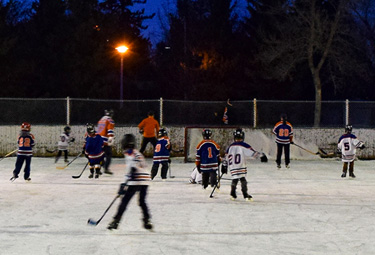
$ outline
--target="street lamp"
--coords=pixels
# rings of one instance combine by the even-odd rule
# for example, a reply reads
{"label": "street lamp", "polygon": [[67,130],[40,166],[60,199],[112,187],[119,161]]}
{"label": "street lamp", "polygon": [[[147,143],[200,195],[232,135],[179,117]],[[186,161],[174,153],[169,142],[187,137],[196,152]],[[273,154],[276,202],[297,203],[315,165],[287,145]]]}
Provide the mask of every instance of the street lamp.
{"label": "street lamp", "polygon": [[120,100],[121,100],[120,104],[120,108],[122,108],[123,104],[123,57],[124,53],[129,49],[126,46],[122,45],[116,48],[116,50],[120,53],[121,57],[121,61],[120,78]]}

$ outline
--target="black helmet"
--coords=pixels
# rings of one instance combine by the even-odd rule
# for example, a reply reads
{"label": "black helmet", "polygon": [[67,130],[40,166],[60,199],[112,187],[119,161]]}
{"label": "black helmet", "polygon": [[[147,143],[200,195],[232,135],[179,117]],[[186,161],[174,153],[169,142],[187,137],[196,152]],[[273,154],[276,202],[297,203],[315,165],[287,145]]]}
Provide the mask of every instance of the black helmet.
{"label": "black helmet", "polygon": [[212,135],[212,131],[209,129],[204,129],[202,133],[203,138],[206,139],[210,139]]}
{"label": "black helmet", "polygon": [[114,112],[111,108],[110,110],[105,110],[104,112],[105,116],[108,116],[112,118],[114,114]]}
{"label": "black helmet", "polygon": [[65,126],[64,128],[64,132],[69,133],[71,132],[71,128],[69,126]]}
{"label": "black helmet", "polygon": [[233,134],[235,140],[237,139],[239,140],[241,140],[239,139],[244,140],[245,136],[245,134],[241,128],[237,129],[236,128],[236,132],[235,130]]}
{"label": "black helmet", "polygon": [[122,149],[133,149],[135,146],[135,136],[131,134],[125,134],[122,140],[121,141]]}
{"label": "black helmet", "polygon": [[166,130],[162,128],[163,129],[159,129],[158,133],[158,137],[161,137],[169,135],[168,134]]}
{"label": "black helmet", "polygon": [[345,130],[345,132],[350,133],[352,132],[352,125],[346,125]]}
{"label": "black helmet", "polygon": [[89,123],[87,123],[86,126],[87,130],[86,128],[88,134],[94,134],[95,133],[95,129],[93,124]]}

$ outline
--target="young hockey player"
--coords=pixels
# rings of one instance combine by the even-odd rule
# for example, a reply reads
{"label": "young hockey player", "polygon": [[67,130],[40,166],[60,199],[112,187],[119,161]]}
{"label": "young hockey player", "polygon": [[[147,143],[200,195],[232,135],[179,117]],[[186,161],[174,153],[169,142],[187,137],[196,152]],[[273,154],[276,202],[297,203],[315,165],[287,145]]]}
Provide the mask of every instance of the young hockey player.
{"label": "young hockey player", "polygon": [[280,118],[282,119],[278,122],[277,122],[273,129],[273,134],[276,135],[277,153],[276,164],[277,162],[277,168],[281,169],[281,161],[282,151],[284,148],[285,164],[286,168],[290,168],[290,144],[293,144],[293,128],[291,124],[292,123],[287,122],[287,115],[285,114],[281,114]]}
{"label": "young hockey player", "polygon": [[99,178],[99,175],[101,175],[101,166],[103,162],[104,153],[103,148],[103,144],[104,144],[103,140],[101,136],[95,132],[95,129],[93,124],[87,124],[87,131],[83,152],[85,154],[89,161],[90,170],[90,174],[88,178],[93,178],[94,176],[94,171],[95,173],[95,178]]}
{"label": "young hockey player", "polygon": [[65,162],[69,162],[68,159],[68,147],[70,143],[75,141],[75,139],[74,137],[70,137],[71,128],[69,126],[65,126],[67,127],[64,127],[64,132],[60,135],[60,139],[58,142],[58,153],[55,159],[55,163],[57,163],[62,154],[63,152],[64,154],[64,158]]}
{"label": "young hockey player", "polygon": [[24,174],[24,178],[27,182],[31,180],[30,175],[30,169],[32,154],[32,148],[35,144],[34,140],[35,140],[34,136],[30,133],[31,127],[30,123],[24,122],[23,122],[21,126],[21,130],[20,134],[18,138],[18,147],[17,158],[14,171],[13,172],[13,177],[9,180],[13,181],[18,178],[24,161],[25,163]]}
{"label": "young hockey player", "polygon": [[193,172],[191,174],[189,181],[192,184],[200,184],[201,186],[202,182],[202,174],[198,172],[198,171],[197,167],[194,167]]}
{"label": "young hockey player", "polygon": [[351,133],[352,131],[352,126],[348,124],[345,128],[345,134],[344,134],[339,138],[338,145],[338,152],[342,154],[343,170],[341,177],[344,178],[346,177],[348,166],[349,164],[349,176],[353,178],[355,178],[354,171],[354,161],[356,154],[356,148],[364,149],[365,147],[364,143],[361,141],[359,141],[355,135]]}
{"label": "young hockey player", "polygon": [[145,229],[151,230],[153,226],[150,221],[150,216],[146,200],[148,185],[149,181],[151,180],[149,172],[147,170],[145,160],[143,156],[139,151],[135,149],[135,139],[134,135],[130,134],[126,134],[121,142],[122,147],[124,151],[126,168],[125,182],[121,184],[118,193],[119,195],[123,195],[121,203],[118,208],[117,212],[112,221],[107,228],[110,230],[118,228],[118,224],[120,223],[122,216],[126,209],[129,202],[135,193],[139,192],[139,206],[141,207],[143,214],[143,221]]}
{"label": "young hockey player", "polygon": [[98,122],[98,128],[97,133],[102,137],[104,142],[104,146],[103,149],[105,154],[104,169],[104,173],[111,175],[113,174],[109,169],[112,157],[112,147],[114,143],[115,139],[114,132],[114,126],[115,124],[113,119],[114,111],[112,110],[106,110],[104,111],[104,115]]}
{"label": "young hockey player", "polygon": [[170,141],[168,137],[167,131],[164,129],[160,129],[158,132],[158,141],[156,144],[154,151],[153,160],[153,164],[151,172],[151,179],[154,179],[158,172],[159,166],[161,163],[161,177],[163,180],[167,179],[168,165],[168,164],[170,160],[170,154],[171,146]]}
{"label": "young hockey player", "polygon": [[205,190],[210,182],[211,186],[214,187],[217,181],[217,174],[218,166],[221,160],[219,152],[220,148],[218,144],[213,140],[211,140],[212,133],[210,129],[205,129],[202,134],[203,139],[198,145],[196,149],[197,150],[196,155],[196,166],[199,173],[202,173],[202,185]]}
{"label": "young hockey player", "polygon": [[242,129],[237,129],[233,134],[234,138],[234,142],[227,148],[225,158],[223,162],[221,170],[223,174],[227,174],[228,168],[233,178],[231,186],[231,190],[230,195],[232,200],[235,200],[237,197],[236,192],[236,188],[239,180],[241,183],[241,189],[243,196],[246,201],[252,201],[252,196],[248,194],[248,190],[246,177],[247,171],[246,161],[246,157],[252,157],[256,158],[261,157],[261,162],[267,162],[267,158],[264,153],[260,153],[256,151],[248,144],[244,142],[245,135]]}

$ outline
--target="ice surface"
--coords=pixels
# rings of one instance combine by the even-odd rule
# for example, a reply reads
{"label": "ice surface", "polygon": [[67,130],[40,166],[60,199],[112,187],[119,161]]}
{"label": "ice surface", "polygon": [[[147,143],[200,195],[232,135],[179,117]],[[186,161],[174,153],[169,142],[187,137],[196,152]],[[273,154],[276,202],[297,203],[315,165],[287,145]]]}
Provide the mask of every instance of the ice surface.
{"label": "ice surface", "polygon": [[80,158],[64,170],[57,170],[53,162],[54,158],[32,158],[31,183],[26,183],[21,176],[13,183],[9,181],[14,167],[15,157],[1,160],[0,184],[2,188],[0,195],[0,254],[70,254],[221,254],[375,254],[375,238],[374,231],[375,207],[374,198],[375,190],[374,161],[355,161],[356,179],[341,178],[342,162],[337,160],[328,160],[292,161],[290,169],[277,170],[275,162],[261,163],[255,160],[249,161],[247,178],[249,190],[254,198],[254,202],[247,202],[242,199],[240,187],[237,187],[238,201],[229,200],[230,181],[226,174],[219,192],[214,192],[214,198],[209,198],[212,189],[204,190],[199,186],[187,183],[193,167],[193,163],[183,164],[181,158],[172,158],[172,173],[176,178],[162,182],[159,174],[150,186],[147,199],[155,231],[150,232],[142,228],[141,211],[134,197],[129,206],[117,231],[110,231],[106,229],[119,204],[117,201],[98,226],[89,226],[86,221],[90,218],[98,220],[115,196],[119,185],[123,180],[123,159],[114,159],[112,164],[113,176],[105,175],[96,180],[87,178],[88,173],[87,169],[80,179],[73,179],[71,175],[78,175],[86,163],[85,158]]}

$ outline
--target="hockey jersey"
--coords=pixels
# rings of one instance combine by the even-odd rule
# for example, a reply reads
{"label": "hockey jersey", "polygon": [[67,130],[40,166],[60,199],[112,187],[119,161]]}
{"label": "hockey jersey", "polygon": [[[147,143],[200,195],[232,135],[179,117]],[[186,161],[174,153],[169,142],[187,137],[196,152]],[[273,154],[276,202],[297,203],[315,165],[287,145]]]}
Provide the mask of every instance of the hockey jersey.
{"label": "hockey jersey", "polygon": [[159,138],[154,150],[153,161],[155,162],[159,162],[168,161],[170,156],[170,141],[168,137],[163,137]]}
{"label": "hockey jersey", "polygon": [[23,131],[21,131],[20,135],[18,138],[18,150],[17,155],[32,156],[33,150],[32,152],[32,147],[33,147],[35,143],[35,139],[33,135],[31,133]]}
{"label": "hockey jersey", "polygon": [[66,133],[62,133],[60,136],[60,140],[58,142],[58,149],[61,150],[67,150],[70,142],[71,142],[72,138]]}
{"label": "hockey jersey", "polygon": [[273,132],[276,136],[276,143],[285,144],[290,144],[291,139],[293,136],[293,128],[291,124],[292,123],[286,122],[284,125],[283,121],[280,121],[274,126],[273,131]]}
{"label": "hockey jersey", "polygon": [[126,167],[125,171],[126,173],[125,178],[125,182],[126,184],[131,186],[136,185],[149,185],[149,181],[151,180],[151,176],[148,170],[147,171],[147,166],[144,157],[138,150],[134,149],[130,149],[124,152],[125,158],[125,163]]}
{"label": "hockey jersey", "polygon": [[138,129],[143,130],[143,136],[146,138],[150,138],[155,137],[159,130],[159,123],[155,120],[153,116],[148,116],[147,118],[143,119],[141,123],[138,125]]}
{"label": "hockey jersey", "polygon": [[225,158],[228,164],[228,168],[231,174],[234,179],[238,179],[246,176],[247,172],[246,159],[246,157],[252,157],[256,158],[257,157],[261,154],[254,150],[253,149],[250,145],[242,141],[240,142],[235,142],[230,145],[226,151],[226,153]]}
{"label": "hockey jersey", "polygon": [[114,137],[114,125],[115,125],[114,121],[111,117],[107,116],[103,116],[99,121],[98,123],[97,132],[103,139],[104,143],[104,145],[108,145],[108,138],[110,137]]}
{"label": "hockey jersey", "polygon": [[104,154],[103,148],[104,142],[102,138],[99,134],[95,134],[92,136],[87,135],[85,139],[85,152],[88,156],[89,159],[96,159],[102,157]]}
{"label": "hockey jersey", "polygon": [[341,151],[342,155],[342,161],[345,162],[352,162],[355,158],[356,152],[356,148],[361,148],[364,144],[364,143],[358,140],[356,136],[352,134],[344,134],[339,138],[338,145],[338,150]]}
{"label": "hockey jersey", "polygon": [[215,172],[218,168],[218,164],[220,155],[219,152],[220,148],[218,144],[215,141],[207,139],[208,140],[202,140],[198,145],[196,149],[196,166],[200,165],[201,172],[202,171],[210,171],[215,170]]}

